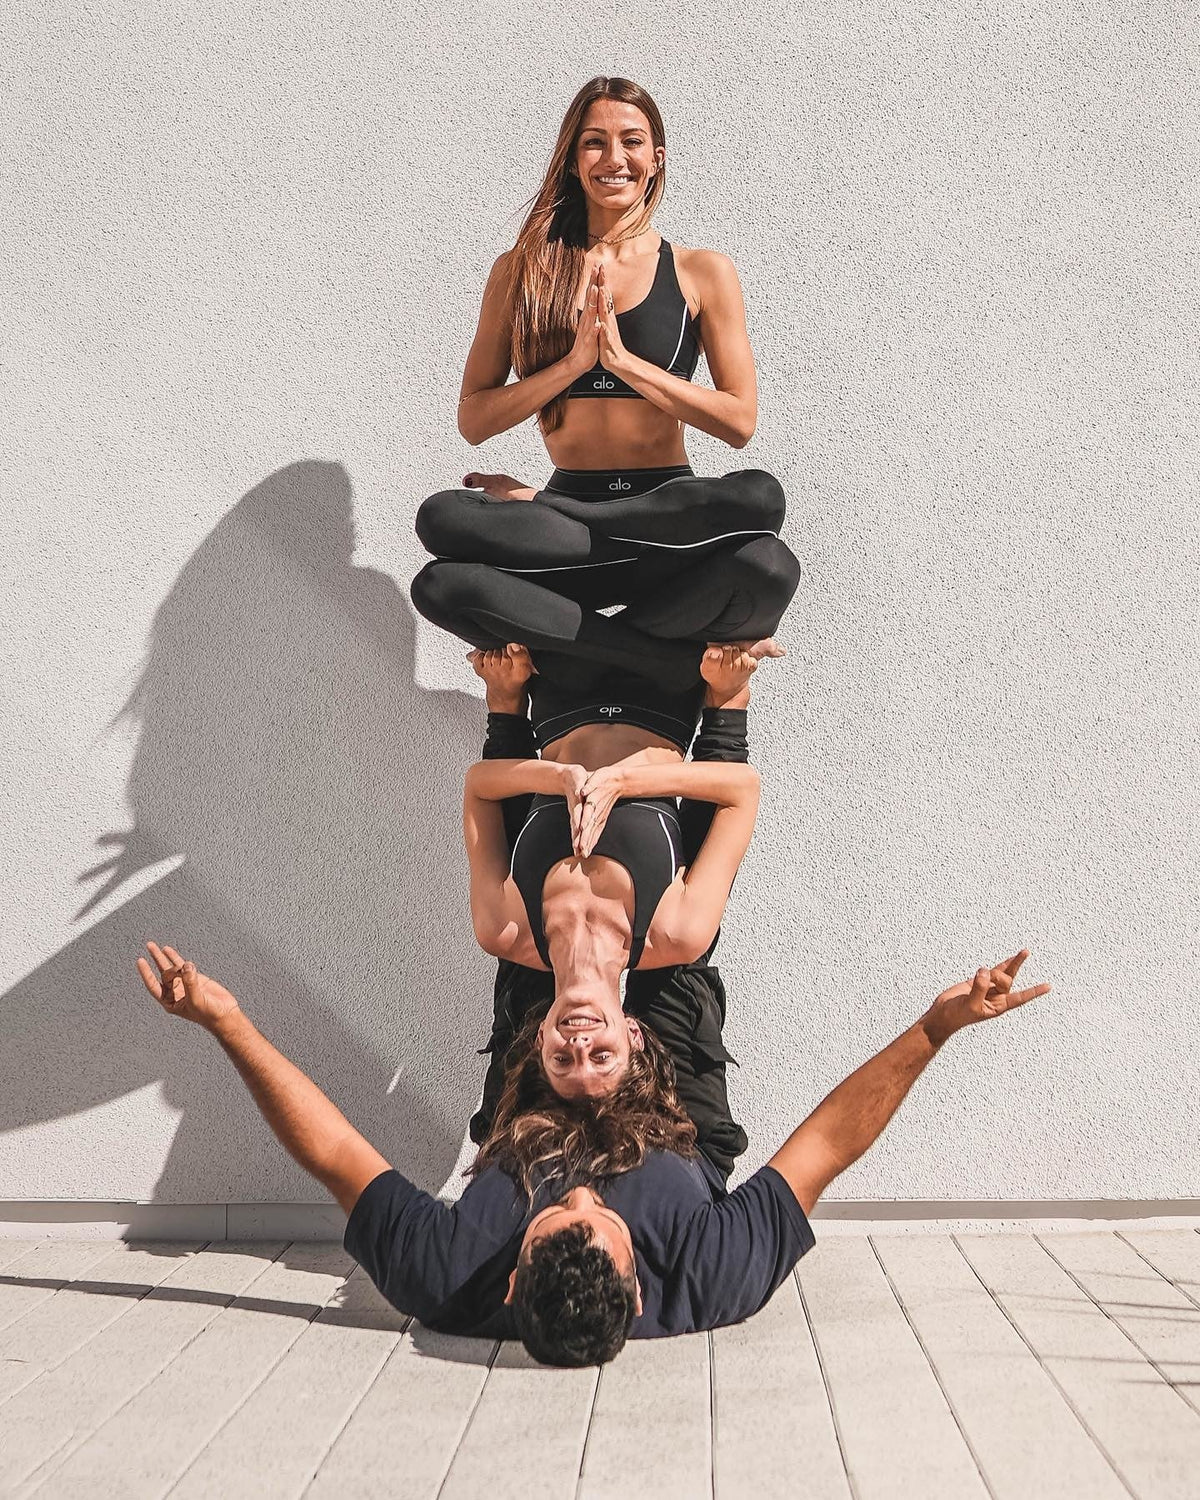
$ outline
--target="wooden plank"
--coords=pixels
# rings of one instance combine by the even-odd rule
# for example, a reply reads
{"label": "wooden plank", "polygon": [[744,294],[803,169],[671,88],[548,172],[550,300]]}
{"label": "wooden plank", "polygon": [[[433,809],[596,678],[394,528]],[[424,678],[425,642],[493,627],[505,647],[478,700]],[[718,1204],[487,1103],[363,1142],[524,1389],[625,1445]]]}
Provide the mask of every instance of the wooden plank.
{"label": "wooden plank", "polygon": [[[745,1323],[715,1330],[712,1335],[713,1385],[713,1457],[716,1500],[791,1500],[801,1491],[808,1500],[848,1500],[851,1494],[817,1356],[794,1276],[788,1277],[765,1308]],[[802,1449],[796,1443],[796,1434],[803,1434]]]}
{"label": "wooden plank", "polygon": [[1115,1233],[1056,1233],[1042,1238],[1043,1247],[1084,1289],[1187,1402],[1200,1413],[1200,1308]]}
{"label": "wooden plank", "polygon": [[[216,1317],[240,1289],[259,1275],[283,1246],[228,1248],[187,1256],[162,1283],[53,1369],[42,1373],[8,1404],[5,1414],[11,1435],[0,1455],[0,1482],[43,1484],[53,1473],[55,1494],[98,1493],[86,1462],[68,1462],[90,1435],[146,1385],[178,1351]],[[145,1443],[144,1432],[156,1430],[153,1423],[142,1428],[142,1438],[124,1441],[118,1460],[122,1464]]]}
{"label": "wooden plank", "polygon": [[0,1239],[0,1271],[7,1271],[19,1260],[31,1255],[43,1247],[48,1242],[32,1239]]}
{"label": "wooden plank", "polygon": [[1200,1232],[1188,1229],[1121,1231],[1119,1236],[1135,1248],[1139,1254],[1165,1276],[1195,1304],[1200,1305]]}
{"label": "wooden plank", "polygon": [[995,1500],[1025,1500],[1032,1494],[1043,1500],[1123,1500],[1128,1491],[1039,1362],[979,1280],[949,1236],[921,1235],[872,1236],[875,1250],[934,1369]]}
{"label": "wooden plank", "polygon": [[366,1275],[357,1268],[334,1304],[324,1308],[209,1442],[171,1493],[179,1498],[246,1495],[262,1500],[301,1495],[362,1397],[397,1344],[409,1320],[384,1301]]}
{"label": "wooden plank", "polygon": [[[440,1495],[440,1500],[476,1500],[484,1494],[493,1500],[574,1500],[599,1373],[596,1368],[550,1369],[535,1362],[518,1342],[502,1345],[465,1434],[455,1454]],[[512,1461],[497,1462],[502,1455]]]}
{"label": "wooden plank", "polygon": [[799,1282],[831,1398],[849,1476],[859,1500],[886,1497],[959,1500],[987,1496],[978,1469],[926,1358],[901,1309],[867,1240],[856,1238],[825,1239],[798,1267]]}
{"label": "wooden plank", "polygon": [[[198,1301],[170,1302],[171,1286],[139,1306],[137,1320],[129,1315],[109,1338],[96,1339],[71,1362],[69,1384],[54,1389],[60,1404],[75,1398],[95,1418],[81,1438],[93,1433],[87,1449],[67,1464],[62,1453],[46,1469],[55,1498],[77,1495],[125,1497],[163,1493],[217,1427],[267,1372],[348,1276],[352,1262],[339,1248],[291,1246],[280,1260],[270,1260],[280,1247],[255,1246],[251,1255],[229,1257],[230,1267],[213,1266],[208,1275],[220,1280],[221,1294]],[[122,1398],[97,1410],[90,1388],[115,1381]],[[125,1362],[137,1371],[136,1383],[121,1374]],[[188,1339],[176,1337],[191,1324]]]}
{"label": "wooden plank", "polygon": [[[496,1345],[488,1341],[447,1337],[413,1325],[404,1335],[335,1441],[305,1496],[305,1500],[375,1500],[434,1500],[480,1395]],[[514,1460],[507,1446],[495,1458],[497,1469]]]}
{"label": "wooden plank", "polygon": [[[38,1305],[50,1298],[65,1285],[86,1276],[91,1268],[108,1258],[113,1250],[112,1244],[92,1241],[51,1241],[39,1243],[26,1242],[27,1254],[8,1263],[0,1282],[0,1330],[6,1329]],[[0,1357],[8,1357],[1,1347]]]}
{"label": "wooden plank", "polygon": [[29,1310],[0,1335],[0,1400],[6,1401],[48,1370],[54,1368],[105,1328],[129,1312],[156,1285],[177,1270],[198,1247],[164,1243],[151,1249],[107,1245],[100,1259],[91,1265],[78,1284],[69,1282]]}
{"label": "wooden plank", "polygon": [[1161,1500],[1195,1500],[1196,1474],[1200,1472],[1200,1417],[1169,1387],[1125,1335],[1030,1235],[956,1236],[964,1255],[1047,1368],[1134,1494]]}
{"label": "wooden plank", "polygon": [[579,1500],[628,1500],[632,1496],[669,1496],[674,1500],[711,1500],[711,1403],[708,1335],[700,1333],[665,1339],[630,1340],[616,1360],[601,1369],[578,1491]]}

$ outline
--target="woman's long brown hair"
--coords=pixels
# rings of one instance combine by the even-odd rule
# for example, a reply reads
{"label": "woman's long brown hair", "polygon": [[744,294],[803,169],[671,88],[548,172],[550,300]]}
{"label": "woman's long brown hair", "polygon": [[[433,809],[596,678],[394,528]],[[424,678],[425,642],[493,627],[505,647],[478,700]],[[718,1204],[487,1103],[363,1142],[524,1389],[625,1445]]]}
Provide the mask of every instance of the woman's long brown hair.
{"label": "woman's long brown hair", "polygon": [[[666,146],[662,119],[655,101],[641,86],[625,78],[597,76],[584,85],[572,101],[563,120],[547,172],[509,255],[512,363],[518,378],[523,378],[565,357],[575,338],[577,296],[587,249],[587,199],[578,177],[571,172],[584,118],[591,103],[607,98],[636,106],[647,118],[654,148]],[[540,410],[539,419],[544,433],[553,432],[562,423],[567,397],[562,392]],[[665,170],[660,164],[646,192],[642,219],[648,223],[665,188]]]}
{"label": "woman's long brown hair", "polygon": [[554,1093],[542,1069],[536,1034],[545,1011],[540,1009],[527,1019],[508,1051],[504,1084],[490,1133],[467,1173],[474,1176],[488,1166],[497,1165],[519,1181],[531,1199],[539,1178],[548,1173],[562,1179],[562,1192],[640,1167],[649,1151],[664,1149],[688,1158],[695,1155],[696,1131],[676,1093],[674,1068],[669,1053],[649,1029],[643,1028],[644,1050],[632,1052],[627,1074],[612,1094],[596,1099],[566,1100]]}

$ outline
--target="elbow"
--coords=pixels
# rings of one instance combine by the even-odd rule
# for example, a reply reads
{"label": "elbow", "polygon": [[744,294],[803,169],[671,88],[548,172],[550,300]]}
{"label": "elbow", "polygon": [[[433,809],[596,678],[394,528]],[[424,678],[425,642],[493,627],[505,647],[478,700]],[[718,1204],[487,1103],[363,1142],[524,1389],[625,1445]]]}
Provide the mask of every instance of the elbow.
{"label": "elbow", "polygon": [[501,926],[485,917],[477,917],[473,922],[475,937],[480,948],[490,956],[500,960],[511,959],[516,947],[517,930],[514,923],[507,923]]}
{"label": "elbow", "polygon": [[738,769],[743,773],[739,778],[736,795],[733,800],[750,818],[752,823],[757,817],[761,799],[761,775],[754,766],[747,765]]}
{"label": "elbow", "polygon": [[460,410],[457,424],[460,435],[471,447],[479,446],[490,434],[481,427],[479,423]]}
{"label": "elbow", "polygon": [[745,448],[753,438],[757,425],[757,402],[752,398],[741,403],[731,416],[725,435],[725,441],[735,449]]}
{"label": "elbow", "polygon": [[751,417],[745,420],[740,420],[731,427],[725,441],[734,449],[743,449],[749,444],[756,430],[756,419]]}
{"label": "elbow", "polygon": [[672,945],[679,956],[677,961],[682,964],[690,964],[698,962],[706,956],[713,942],[716,933],[709,923],[685,922],[676,932],[672,933]]}
{"label": "elbow", "polygon": [[481,397],[488,393],[481,391],[462,397],[457,412],[457,426],[461,437],[471,446],[477,446],[496,434],[496,428],[487,424],[485,412],[480,410]]}

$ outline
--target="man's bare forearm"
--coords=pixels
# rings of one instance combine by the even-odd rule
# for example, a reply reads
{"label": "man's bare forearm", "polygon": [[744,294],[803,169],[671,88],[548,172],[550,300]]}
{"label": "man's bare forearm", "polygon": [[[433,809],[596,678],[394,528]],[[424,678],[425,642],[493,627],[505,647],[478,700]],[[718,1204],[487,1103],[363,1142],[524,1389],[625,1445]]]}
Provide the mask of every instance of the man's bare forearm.
{"label": "man's bare forearm", "polygon": [[293,1158],[331,1192],[348,1211],[369,1178],[387,1169],[388,1163],[361,1135],[312,1080],[273,1046],[239,1008],[214,1022],[209,1028],[237,1069],[268,1125]]}
{"label": "man's bare forearm", "polygon": [[883,1132],[914,1083],[938,1051],[923,1020],[917,1022],[838,1085],[797,1128],[770,1162],[788,1181],[806,1213],[829,1184],[867,1151]]}

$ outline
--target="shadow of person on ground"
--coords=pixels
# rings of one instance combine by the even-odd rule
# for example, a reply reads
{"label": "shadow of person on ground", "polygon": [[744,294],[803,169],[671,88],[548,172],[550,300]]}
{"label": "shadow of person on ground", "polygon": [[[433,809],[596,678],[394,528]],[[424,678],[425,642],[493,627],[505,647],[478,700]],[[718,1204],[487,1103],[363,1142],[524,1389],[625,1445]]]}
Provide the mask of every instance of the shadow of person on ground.
{"label": "shadow of person on ground", "polygon": [[[274,1141],[228,1061],[210,1038],[163,1015],[142,989],[133,966],[147,936],[174,944],[230,987],[265,1033],[328,1092],[380,1150],[420,1184],[436,1190],[451,1172],[479,1087],[475,1048],[487,1034],[490,977],[472,939],[460,822],[462,779],[482,740],[483,706],[467,693],[423,690],[414,683],[414,623],[406,595],[390,577],[355,565],[350,477],[337,462],[301,461],[275,472],[239,500],[190,558],[155,615],[142,676],[124,711],[140,726],[127,792],[134,827],[100,839],[106,858],[80,881],[97,883],[79,913],[82,918],[162,859],[183,856],[182,865],[115,908],[3,997],[5,1043],[0,1060],[0,1131],[57,1119],[160,1082],[166,1104],[181,1115],[152,1197],[159,1202],[313,1201],[323,1196]],[[98,1141],[94,1197],[129,1198],[164,1143],[140,1139]]]}

